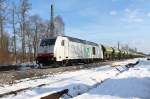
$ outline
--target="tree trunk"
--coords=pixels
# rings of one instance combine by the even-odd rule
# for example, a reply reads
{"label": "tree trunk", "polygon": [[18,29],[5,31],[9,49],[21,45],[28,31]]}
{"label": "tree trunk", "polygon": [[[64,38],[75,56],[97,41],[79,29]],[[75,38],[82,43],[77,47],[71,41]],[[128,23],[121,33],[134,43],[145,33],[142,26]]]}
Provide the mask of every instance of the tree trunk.
{"label": "tree trunk", "polygon": [[13,13],[12,11],[13,15],[13,27],[14,39],[14,53],[15,63],[17,63],[17,58],[16,45],[16,34],[15,21],[15,9],[13,7]]}

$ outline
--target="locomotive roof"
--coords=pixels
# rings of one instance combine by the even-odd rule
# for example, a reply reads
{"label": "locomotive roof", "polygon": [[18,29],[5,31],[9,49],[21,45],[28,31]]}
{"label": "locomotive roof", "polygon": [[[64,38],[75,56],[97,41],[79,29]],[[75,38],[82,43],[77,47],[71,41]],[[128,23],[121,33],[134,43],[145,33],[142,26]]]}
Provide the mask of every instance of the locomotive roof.
{"label": "locomotive roof", "polygon": [[[98,46],[98,44],[93,42],[88,41],[76,38],[67,36],[63,36],[61,37],[65,37],[69,39],[70,41],[75,42],[86,44]],[[43,38],[46,39],[56,39],[58,37],[52,37],[50,38]]]}
{"label": "locomotive roof", "polygon": [[63,37],[67,37],[70,41],[81,43],[86,44],[98,46],[98,44],[96,43],[84,40],[82,40],[80,39],[67,36],[63,36]]}

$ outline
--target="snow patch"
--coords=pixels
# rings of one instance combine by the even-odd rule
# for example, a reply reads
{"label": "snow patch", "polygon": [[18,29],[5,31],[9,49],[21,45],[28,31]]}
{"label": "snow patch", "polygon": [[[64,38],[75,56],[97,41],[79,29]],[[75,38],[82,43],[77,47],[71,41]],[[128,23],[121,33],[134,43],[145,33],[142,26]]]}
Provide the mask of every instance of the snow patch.
{"label": "snow patch", "polygon": [[[140,63],[140,64],[133,68],[131,68],[127,71],[124,72],[117,76],[113,77],[102,84],[96,88],[93,89],[86,93],[76,97],[73,99],[125,99],[123,98],[130,99],[150,99],[150,72],[147,68],[148,67],[150,67],[150,62],[146,61],[147,60],[142,60]],[[147,65],[144,66],[144,64],[145,64]],[[145,68],[143,67],[147,67]]]}

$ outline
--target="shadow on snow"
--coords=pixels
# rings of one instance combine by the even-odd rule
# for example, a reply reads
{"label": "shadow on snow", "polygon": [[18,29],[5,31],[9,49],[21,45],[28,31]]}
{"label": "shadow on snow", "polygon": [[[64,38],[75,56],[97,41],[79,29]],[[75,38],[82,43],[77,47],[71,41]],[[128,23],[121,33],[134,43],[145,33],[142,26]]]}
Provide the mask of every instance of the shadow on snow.
{"label": "shadow on snow", "polygon": [[118,79],[110,79],[105,82],[96,88],[88,92],[88,94],[92,95],[105,96],[111,96],[123,98],[133,98],[133,97],[145,99],[150,99],[150,77],[139,78],[131,77],[132,78]]}

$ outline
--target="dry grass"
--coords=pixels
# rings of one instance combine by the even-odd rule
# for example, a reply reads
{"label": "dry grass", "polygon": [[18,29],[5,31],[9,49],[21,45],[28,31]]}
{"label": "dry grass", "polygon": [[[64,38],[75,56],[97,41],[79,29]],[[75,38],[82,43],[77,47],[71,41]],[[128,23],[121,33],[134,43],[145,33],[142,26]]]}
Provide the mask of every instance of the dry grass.
{"label": "dry grass", "polygon": [[0,63],[1,65],[12,64],[14,62],[14,58],[12,54],[7,51],[0,49]]}
{"label": "dry grass", "polygon": [[[8,51],[0,49],[0,65],[4,65],[15,64],[16,63],[15,58],[15,57],[14,53],[12,53]],[[30,53],[26,53],[26,56],[24,58],[24,62],[29,62],[30,60],[30,62],[34,61],[33,54],[34,53],[28,54]],[[17,53],[16,59],[17,57],[17,63],[21,63],[23,55],[22,57],[22,53]]]}

